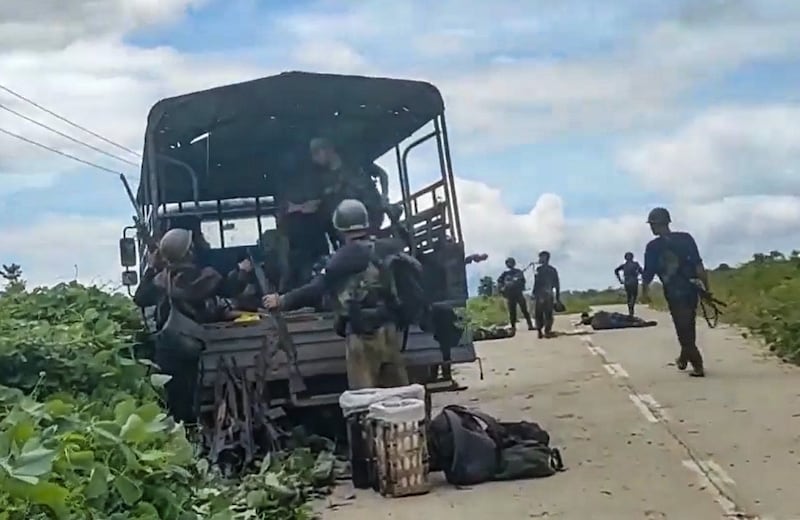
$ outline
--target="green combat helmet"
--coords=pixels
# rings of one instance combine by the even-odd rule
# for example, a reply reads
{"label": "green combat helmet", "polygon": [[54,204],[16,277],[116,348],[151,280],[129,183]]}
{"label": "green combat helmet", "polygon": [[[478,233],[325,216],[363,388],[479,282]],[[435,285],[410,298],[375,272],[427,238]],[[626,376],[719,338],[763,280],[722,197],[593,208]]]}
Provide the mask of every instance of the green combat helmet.
{"label": "green combat helmet", "polygon": [[167,263],[172,264],[178,263],[185,259],[192,246],[192,232],[188,230],[180,228],[175,228],[166,232],[159,243],[159,251],[162,257]]}
{"label": "green combat helmet", "polygon": [[367,210],[363,203],[355,199],[344,199],[337,207],[334,212],[332,219],[335,229],[341,232],[362,231],[369,228],[369,218]]}
{"label": "green combat helmet", "polygon": [[670,214],[668,210],[662,207],[656,207],[650,211],[648,216],[647,223],[652,224],[667,224],[671,223],[671,218]]}

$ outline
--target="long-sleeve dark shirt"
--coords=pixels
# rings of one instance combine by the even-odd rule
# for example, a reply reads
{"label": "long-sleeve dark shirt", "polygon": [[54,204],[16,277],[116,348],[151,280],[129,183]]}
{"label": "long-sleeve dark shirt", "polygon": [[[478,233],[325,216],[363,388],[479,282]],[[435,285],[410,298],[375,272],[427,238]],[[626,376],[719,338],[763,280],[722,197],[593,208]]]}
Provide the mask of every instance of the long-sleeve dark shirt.
{"label": "long-sleeve dark shirt", "polygon": [[[342,289],[351,277],[366,270],[372,257],[368,242],[364,240],[347,243],[336,251],[327,263],[323,272],[304,285],[283,295],[281,307],[284,310],[293,310],[307,306],[316,306],[325,294],[335,294]],[[404,245],[398,239],[375,239],[374,254],[379,258],[383,258],[389,255],[402,251]]]}
{"label": "long-sleeve dark shirt", "polygon": [[696,242],[690,234],[685,232],[671,232],[655,238],[647,244],[645,254],[645,263],[642,278],[643,284],[650,284],[657,274],[664,288],[665,297],[672,300],[696,296],[696,289],[691,280],[697,277],[698,268],[702,263]]}
{"label": "long-sleeve dark shirt", "polygon": [[506,270],[499,276],[497,282],[498,286],[503,293],[504,294],[515,294],[524,292],[526,284],[527,283],[523,271],[518,268],[514,267]]}
{"label": "long-sleeve dark shirt", "polygon": [[633,261],[627,261],[616,268],[614,272],[618,278],[621,271],[623,275],[623,280],[626,285],[632,285],[638,283],[638,280],[643,271],[641,266],[638,262],[631,260]]}
{"label": "long-sleeve dark shirt", "polygon": [[534,281],[533,292],[533,296],[541,296],[551,294],[555,291],[556,295],[560,295],[560,282],[557,270],[552,265],[548,264],[546,265],[542,265],[537,268]]}

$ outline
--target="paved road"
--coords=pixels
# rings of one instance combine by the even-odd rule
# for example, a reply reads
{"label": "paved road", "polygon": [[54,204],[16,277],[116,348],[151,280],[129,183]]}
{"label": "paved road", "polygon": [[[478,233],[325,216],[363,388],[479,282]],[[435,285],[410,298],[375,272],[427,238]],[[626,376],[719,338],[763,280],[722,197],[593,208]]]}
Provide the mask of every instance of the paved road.
{"label": "paved road", "polygon": [[[503,419],[533,419],[547,428],[562,451],[570,470],[547,479],[485,484],[469,489],[455,489],[437,478],[435,490],[424,496],[390,500],[370,492],[339,488],[323,510],[325,519],[461,520],[549,518],[553,519],[678,519],[757,518],[763,520],[800,520],[800,499],[797,484],[800,473],[800,371],[763,354],[762,348],[743,339],[736,329],[699,327],[699,343],[707,358],[707,378],[693,379],[668,365],[678,352],[668,315],[642,310],[642,317],[659,320],[657,328],[597,332],[588,336],[567,336],[544,341],[525,331],[512,339],[479,343],[479,354],[484,360],[485,380],[479,381],[477,367],[460,369],[459,378],[471,388],[460,393],[438,395],[435,404],[459,403],[478,407]],[[568,319],[562,318],[558,325],[563,331],[572,329]]]}

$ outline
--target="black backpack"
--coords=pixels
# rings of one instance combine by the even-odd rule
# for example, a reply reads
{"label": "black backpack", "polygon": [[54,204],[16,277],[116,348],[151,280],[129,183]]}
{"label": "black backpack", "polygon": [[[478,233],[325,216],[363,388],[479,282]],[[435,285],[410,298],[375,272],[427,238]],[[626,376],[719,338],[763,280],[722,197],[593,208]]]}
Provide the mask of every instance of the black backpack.
{"label": "black backpack", "polygon": [[455,485],[472,485],[492,480],[508,480],[547,477],[565,469],[559,450],[550,447],[550,435],[537,424],[525,421],[515,422],[500,422],[486,414],[455,405],[449,405],[431,421],[428,440],[431,463],[431,470],[444,472],[448,482]]}

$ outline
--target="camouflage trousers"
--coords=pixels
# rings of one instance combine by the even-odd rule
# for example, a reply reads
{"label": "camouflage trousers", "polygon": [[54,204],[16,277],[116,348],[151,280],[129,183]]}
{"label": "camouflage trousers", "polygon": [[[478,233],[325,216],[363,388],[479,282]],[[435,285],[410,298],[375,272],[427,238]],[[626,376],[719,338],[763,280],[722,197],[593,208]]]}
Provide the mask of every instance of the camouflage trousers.
{"label": "camouflage trousers", "polygon": [[365,388],[385,388],[409,385],[409,380],[405,364],[401,351],[401,335],[396,326],[391,322],[380,327],[373,333],[360,335],[348,333],[346,339],[346,359],[349,388],[353,390]]}

